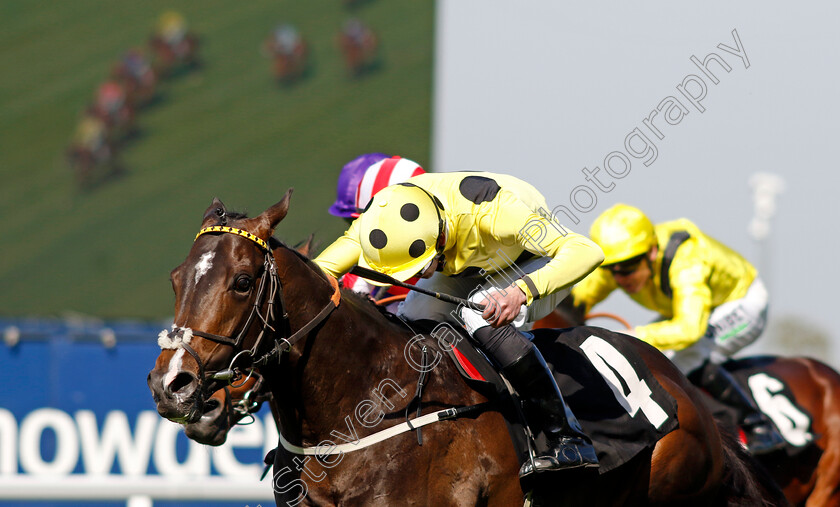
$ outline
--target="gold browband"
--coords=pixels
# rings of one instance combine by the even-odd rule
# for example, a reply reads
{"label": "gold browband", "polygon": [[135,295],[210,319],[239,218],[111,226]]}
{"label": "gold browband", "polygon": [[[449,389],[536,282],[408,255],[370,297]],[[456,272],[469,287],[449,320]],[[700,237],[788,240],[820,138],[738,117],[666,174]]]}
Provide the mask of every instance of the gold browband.
{"label": "gold browband", "polygon": [[195,238],[196,239],[200,236],[207,233],[220,232],[232,233],[246,238],[258,244],[263,250],[268,251],[270,250],[266,241],[247,231],[226,226],[212,226],[201,229],[198,233]]}

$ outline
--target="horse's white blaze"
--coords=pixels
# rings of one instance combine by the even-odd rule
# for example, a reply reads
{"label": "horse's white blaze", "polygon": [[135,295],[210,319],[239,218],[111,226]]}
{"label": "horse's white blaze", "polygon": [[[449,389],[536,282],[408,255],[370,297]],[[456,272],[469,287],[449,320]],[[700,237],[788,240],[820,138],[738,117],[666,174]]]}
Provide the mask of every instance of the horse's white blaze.
{"label": "horse's white blaze", "polygon": [[164,386],[168,386],[175,378],[180,371],[182,363],[183,356],[185,352],[184,348],[180,348],[172,357],[169,363],[169,367],[163,383]]}
{"label": "horse's white blaze", "polygon": [[170,349],[176,351],[170,359],[167,372],[163,382],[165,387],[170,384],[181,370],[185,350],[181,344],[189,344],[193,335],[192,330],[186,327],[180,327],[173,324],[171,332],[165,329],[160,332],[158,336],[158,344],[162,350]]}
{"label": "horse's white blaze", "polygon": [[216,252],[205,252],[200,258],[199,262],[195,266],[195,274],[194,281],[197,286],[198,282],[203,275],[207,273],[212,266],[212,260]]}
{"label": "horse's white blaze", "polygon": [[[189,344],[193,335],[190,328],[181,328],[173,325],[173,331],[171,332],[163,330],[159,333],[157,343],[162,350],[169,349],[175,350],[181,346],[181,343]],[[180,334],[176,334],[180,328]]]}

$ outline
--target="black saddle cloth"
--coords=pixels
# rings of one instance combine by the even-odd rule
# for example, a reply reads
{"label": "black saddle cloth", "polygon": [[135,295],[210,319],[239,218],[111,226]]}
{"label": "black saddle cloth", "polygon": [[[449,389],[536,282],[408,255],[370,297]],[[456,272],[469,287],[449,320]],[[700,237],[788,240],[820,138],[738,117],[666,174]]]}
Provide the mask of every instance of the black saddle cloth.
{"label": "black saddle cloth", "polygon": [[[678,427],[676,400],[660,385],[636,351],[629,345],[634,338],[597,327],[582,326],[563,329],[544,329],[532,331],[533,341],[551,368],[567,403],[586,433],[593,441],[600,463],[599,473],[605,473],[625,463]],[[471,367],[456,363],[468,381],[484,394],[507,392],[498,374],[481,352],[468,340],[461,340],[457,346],[460,355],[465,356],[491,387],[476,385],[482,383],[466,373]],[[528,459],[528,448],[518,410],[503,410],[521,462]],[[545,444],[543,435],[535,435],[538,448]]]}
{"label": "black saddle cloth", "polygon": [[[778,429],[787,442],[786,453],[792,457],[810,447],[818,437],[812,430],[813,415],[800,405],[786,381],[768,370],[768,366],[778,359],[776,356],[754,356],[738,359],[732,359],[722,364],[735,378],[744,390]],[[731,426],[737,427],[737,416],[734,409],[716,402],[712,406],[717,416]]]}
{"label": "black saddle cloth", "polygon": [[535,330],[533,342],[541,351],[554,372],[555,378],[567,403],[594,444],[601,464],[599,471],[605,473],[628,461],[678,427],[677,402],[658,382],[640,356],[629,344],[634,338],[597,327],[582,326],[558,330]]}

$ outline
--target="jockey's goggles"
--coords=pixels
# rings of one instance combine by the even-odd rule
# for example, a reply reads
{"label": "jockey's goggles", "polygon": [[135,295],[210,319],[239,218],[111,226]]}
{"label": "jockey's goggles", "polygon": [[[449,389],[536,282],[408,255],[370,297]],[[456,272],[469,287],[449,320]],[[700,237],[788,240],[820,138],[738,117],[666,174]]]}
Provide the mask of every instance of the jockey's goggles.
{"label": "jockey's goggles", "polygon": [[647,254],[645,253],[627,260],[607,266],[600,266],[615,276],[628,276],[633,274],[639,269]]}

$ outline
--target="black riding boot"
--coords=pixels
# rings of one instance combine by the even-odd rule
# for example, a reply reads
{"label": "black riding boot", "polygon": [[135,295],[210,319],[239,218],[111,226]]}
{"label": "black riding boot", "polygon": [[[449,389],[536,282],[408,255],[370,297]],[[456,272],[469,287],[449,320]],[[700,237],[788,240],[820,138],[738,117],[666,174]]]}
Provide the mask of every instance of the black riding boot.
{"label": "black riding boot", "polygon": [[519,394],[541,413],[542,430],[548,439],[548,452],[525,463],[520,470],[520,476],[524,477],[535,472],[539,472],[599,466],[597,455],[591,441],[582,430],[574,415],[568,408],[551,372],[537,348],[533,346],[523,356],[502,370],[504,374]]}
{"label": "black riding boot", "polygon": [[699,381],[700,386],[708,391],[711,396],[736,410],[741,428],[746,432],[748,450],[755,455],[768,453],[782,449],[787,443],[769,419],[755,404],[752,399],[743,389],[732,375],[721,365],[709,362],[703,366]]}

